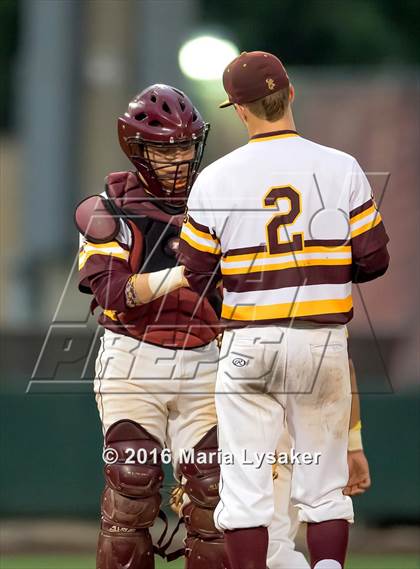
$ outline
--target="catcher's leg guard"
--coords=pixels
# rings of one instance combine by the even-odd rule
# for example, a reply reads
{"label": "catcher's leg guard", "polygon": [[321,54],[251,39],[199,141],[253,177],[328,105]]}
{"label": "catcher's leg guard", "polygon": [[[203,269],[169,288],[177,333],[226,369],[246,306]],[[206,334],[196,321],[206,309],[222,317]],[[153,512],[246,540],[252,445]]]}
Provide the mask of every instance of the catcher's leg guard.
{"label": "catcher's leg guard", "polygon": [[[114,449],[118,455],[118,460],[112,464],[106,464],[104,469],[106,484],[102,499],[102,520],[97,552],[97,569],[155,569],[153,545],[149,530],[159,513],[161,500],[159,492],[163,481],[163,472],[160,462],[162,448],[159,442],[137,423],[125,419],[113,424],[107,431],[105,439],[106,447]],[[137,451],[142,450],[146,459],[142,465],[137,462]],[[134,450],[135,456],[131,460]]]}
{"label": "catcher's leg guard", "polygon": [[201,457],[206,453],[207,459],[204,464],[193,463],[181,464],[182,473],[186,480],[185,490],[191,501],[182,510],[187,532],[185,555],[186,559],[186,569],[230,569],[224,546],[223,534],[216,529],[213,519],[214,510],[219,500],[218,488],[220,475],[220,471],[217,456],[218,445],[217,438],[217,430],[215,426],[195,445],[195,454],[200,453]]}

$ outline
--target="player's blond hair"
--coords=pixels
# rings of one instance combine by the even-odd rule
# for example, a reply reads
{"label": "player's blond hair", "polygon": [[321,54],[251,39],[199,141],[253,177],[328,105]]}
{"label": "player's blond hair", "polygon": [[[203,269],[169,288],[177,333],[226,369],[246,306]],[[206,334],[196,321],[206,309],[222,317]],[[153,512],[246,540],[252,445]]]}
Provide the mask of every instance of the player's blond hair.
{"label": "player's blond hair", "polygon": [[274,93],[251,103],[246,103],[246,106],[252,114],[259,118],[270,122],[274,122],[281,119],[284,115],[289,105],[289,86],[288,86]]}

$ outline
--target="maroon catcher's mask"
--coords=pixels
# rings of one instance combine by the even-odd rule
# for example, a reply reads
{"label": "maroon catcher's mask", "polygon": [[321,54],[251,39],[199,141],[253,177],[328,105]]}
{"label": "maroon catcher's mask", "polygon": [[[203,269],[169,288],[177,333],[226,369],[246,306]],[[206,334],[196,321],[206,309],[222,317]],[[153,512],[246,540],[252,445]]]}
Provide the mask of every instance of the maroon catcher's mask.
{"label": "maroon catcher's mask", "polygon": [[191,187],[198,173],[209,128],[190,100],[182,91],[163,84],[156,84],[145,89],[130,102],[127,111],[118,120],[118,131],[121,148],[145,181],[149,192],[160,199],[166,208],[180,211],[184,207]]}

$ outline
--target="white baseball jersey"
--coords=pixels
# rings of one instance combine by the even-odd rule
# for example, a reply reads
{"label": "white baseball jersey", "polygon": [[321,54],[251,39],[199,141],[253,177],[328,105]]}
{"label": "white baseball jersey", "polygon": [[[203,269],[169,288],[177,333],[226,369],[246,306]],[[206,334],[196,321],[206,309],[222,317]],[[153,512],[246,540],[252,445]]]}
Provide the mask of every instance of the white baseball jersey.
{"label": "white baseball jersey", "polygon": [[210,275],[220,273],[223,279],[224,299],[222,318],[234,326],[253,324],[268,325],[287,322],[292,319],[307,320],[322,324],[344,324],[352,318],[352,274],[360,261],[386,245],[388,238],[374,201],[368,180],[356,160],[350,155],[312,142],[301,137],[294,131],[282,131],[257,136],[244,146],[230,153],[203,170],[193,187],[188,202],[188,214],[182,230],[181,253],[191,287],[202,292],[208,285]]}

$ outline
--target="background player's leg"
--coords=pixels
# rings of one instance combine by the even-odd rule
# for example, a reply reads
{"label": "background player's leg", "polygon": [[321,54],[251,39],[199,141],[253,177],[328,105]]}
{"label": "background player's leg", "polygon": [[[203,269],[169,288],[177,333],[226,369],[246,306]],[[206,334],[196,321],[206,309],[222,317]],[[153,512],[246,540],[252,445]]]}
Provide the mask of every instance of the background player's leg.
{"label": "background player's leg", "polygon": [[[233,568],[265,569],[268,538],[267,526],[271,523],[274,511],[273,496],[272,467],[267,459],[268,452],[273,454],[283,426],[283,408],[272,396],[266,393],[275,368],[263,343],[254,340],[264,332],[250,328],[224,334],[222,356],[226,351],[226,344],[230,348],[220,362],[216,387],[216,406],[219,424],[219,445],[222,451],[234,459],[230,462],[223,460],[221,465],[220,502],[216,509],[215,517],[216,525],[225,531],[226,548]],[[277,355],[283,351],[280,344]],[[249,547],[253,541],[255,548]]]}
{"label": "background player's leg", "polygon": [[[299,526],[298,513],[298,509],[291,504],[291,489],[292,467],[290,464],[278,464],[274,471],[274,507],[275,507],[273,520],[269,528],[269,543],[267,561],[268,569],[309,569],[309,565],[304,556],[301,552],[295,550],[295,539]],[[277,446],[277,453],[289,453],[291,445],[290,437],[286,428]]]}
{"label": "background player's leg", "polygon": [[296,463],[293,470],[292,487],[292,500],[299,508],[299,519],[308,523],[308,543],[313,569],[343,567],[347,544],[348,523],[353,521],[352,500],[341,493],[348,480],[347,450],[351,397],[345,331],[342,326],[309,330],[291,329],[288,336],[287,385],[288,392],[287,411],[289,429],[296,453],[319,453],[319,459],[309,464]]}

